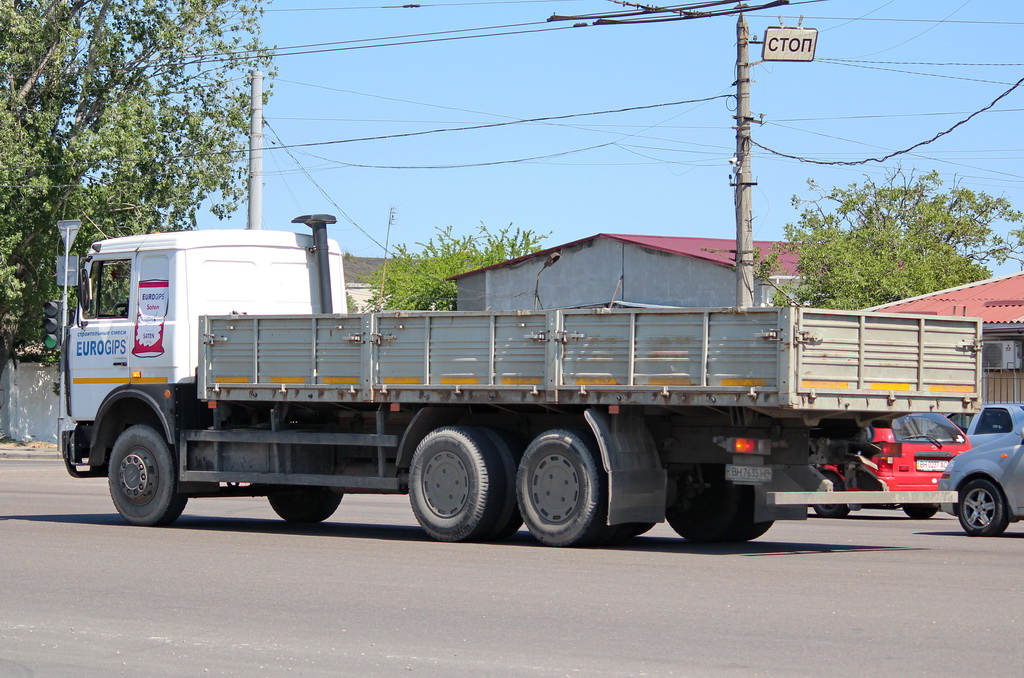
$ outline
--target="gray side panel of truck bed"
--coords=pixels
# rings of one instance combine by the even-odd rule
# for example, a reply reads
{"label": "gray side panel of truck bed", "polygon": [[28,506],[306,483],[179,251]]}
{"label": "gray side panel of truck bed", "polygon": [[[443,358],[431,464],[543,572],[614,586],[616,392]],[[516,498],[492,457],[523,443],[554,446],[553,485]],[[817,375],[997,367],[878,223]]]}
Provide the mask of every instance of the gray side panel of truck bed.
{"label": "gray side panel of truck bed", "polygon": [[980,321],[975,319],[786,308],[749,309],[617,310],[597,309],[530,312],[386,312],[377,314],[292,316],[207,316],[201,322],[199,397],[209,400],[332,403],[489,403],[507,405],[703,405],[751,407],[780,416],[795,416],[802,412],[835,414],[974,411],[980,388]]}

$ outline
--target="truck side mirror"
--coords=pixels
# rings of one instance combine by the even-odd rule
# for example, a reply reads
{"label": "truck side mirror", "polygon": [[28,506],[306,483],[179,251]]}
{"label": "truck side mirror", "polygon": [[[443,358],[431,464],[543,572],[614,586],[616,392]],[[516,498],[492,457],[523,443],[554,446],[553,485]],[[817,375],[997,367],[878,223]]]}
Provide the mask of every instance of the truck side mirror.
{"label": "truck side mirror", "polygon": [[84,310],[90,309],[92,298],[92,280],[86,267],[82,266],[79,272],[78,294],[79,306]]}

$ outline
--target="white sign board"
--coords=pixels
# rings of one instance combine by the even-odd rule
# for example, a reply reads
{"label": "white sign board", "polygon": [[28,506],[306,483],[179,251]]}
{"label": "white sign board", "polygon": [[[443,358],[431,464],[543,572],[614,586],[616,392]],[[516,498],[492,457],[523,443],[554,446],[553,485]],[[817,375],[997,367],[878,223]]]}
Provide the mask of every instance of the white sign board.
{"label": "white sign board", "polygon": [[70,248],[79,230],[81,224],[81,220],[62,220],[57,222],[58,228],[67,248]]}
{"label": "white sign board", "polygon": [[813,60],[816,47],[818,29],[801,28],[767,27],[762,45],[762,61],[794,61],[809,62]]}
{"label": "white sign board", "polygon": [[[79,265],[79,257],[76,255],[70,255],[67,260],[66,279],[68,285],[74,287],[78,285]],[[63,287],[65,283],[65,257],[57,257],[56,262],[56,279],[58,287]]]}

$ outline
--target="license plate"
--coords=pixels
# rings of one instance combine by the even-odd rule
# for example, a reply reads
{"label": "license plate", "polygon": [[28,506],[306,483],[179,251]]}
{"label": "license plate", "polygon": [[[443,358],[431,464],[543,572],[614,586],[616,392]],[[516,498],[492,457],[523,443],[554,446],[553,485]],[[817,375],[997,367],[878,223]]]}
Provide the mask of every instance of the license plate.
{"label": "license plate", "polygon": [[740,466],[731,464],[725,466],[725,474],[726,480],[739,483],[757,483],[770,482],[772,479],[772,468],[768,466]]}
{"label": "license plate", "polygon": [[937,472],[945,471],[948,464],[948,460],[918,460],[916,463],[916,468],[918,471]]}

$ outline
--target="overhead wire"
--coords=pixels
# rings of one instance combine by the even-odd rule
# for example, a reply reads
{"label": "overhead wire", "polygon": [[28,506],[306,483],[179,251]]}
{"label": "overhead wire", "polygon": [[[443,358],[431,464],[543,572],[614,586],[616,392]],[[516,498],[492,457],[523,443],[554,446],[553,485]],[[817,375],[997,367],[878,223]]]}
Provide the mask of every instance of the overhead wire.
{"label": "overhead wire", "polygon": [[786,157],[811,164],[822,165],[860,165],[875,162],[881,163],[894,157],[908,153],[920,147],[930,144],[947,135],[976,117],[992,108],[1000,101],[1024,84],[1024,77],[1015,83],[1008,89],[999,95],[987,105],[975,111],[966,117],[960,120],[947,129],[936,134],[930,138],[916,143],[906,148],[875,158],[869,158],[852,161],[821,161],[781,152],[766,146],[751,138],[751,143],[765,151],[782,157]]}

